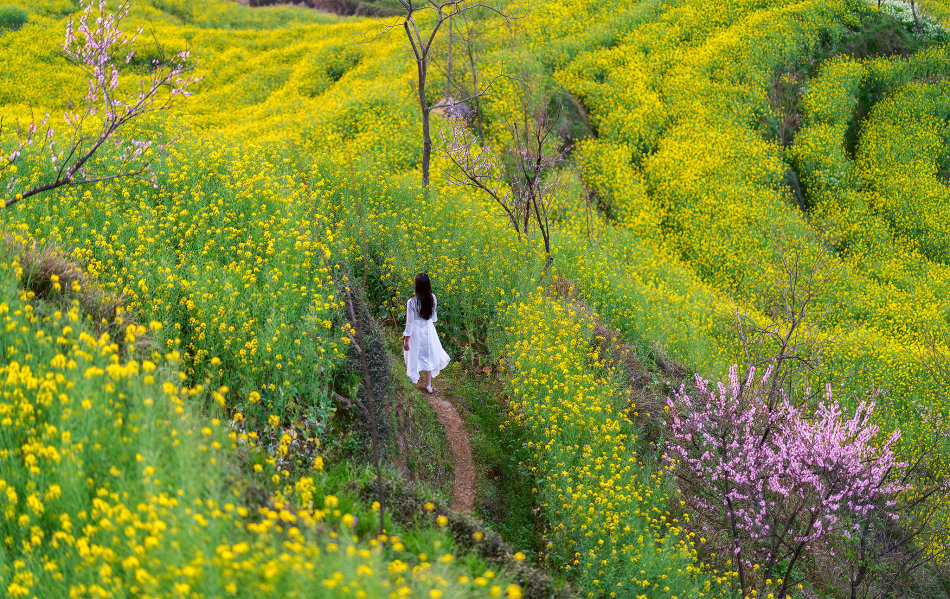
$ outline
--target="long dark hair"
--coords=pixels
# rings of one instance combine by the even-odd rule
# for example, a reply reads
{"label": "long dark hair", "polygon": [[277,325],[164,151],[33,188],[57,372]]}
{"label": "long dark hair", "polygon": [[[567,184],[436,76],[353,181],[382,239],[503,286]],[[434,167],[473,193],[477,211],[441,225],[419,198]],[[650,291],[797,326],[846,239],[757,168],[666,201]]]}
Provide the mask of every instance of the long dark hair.
{"label": "long dark hair", "polygon": [[415,288],[416,306],[419,316],[424,320],[429,320],[432,316],[434,308],[434,297],[432,293],[430,279],[426,273],[418,273],[415,277],[414,282]]}

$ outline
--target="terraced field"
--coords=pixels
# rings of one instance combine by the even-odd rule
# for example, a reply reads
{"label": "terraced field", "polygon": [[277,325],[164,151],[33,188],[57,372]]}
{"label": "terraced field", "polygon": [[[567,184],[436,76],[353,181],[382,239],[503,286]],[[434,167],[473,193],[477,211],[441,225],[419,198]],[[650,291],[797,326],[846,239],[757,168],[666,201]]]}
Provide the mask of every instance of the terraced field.
{"label": "terraced field", "polygon": [[[472,79],[496,82],[478,104],[485,154],[501,158],[529,98],[565,119],[556,139],[559,182],[547,199],[554,266],[548,268],[540,234],[517,235],[488,195],[455,183],[459,173],[441,148],[453,125],[434,115],[432,184],[421,188],[422,147],[411,50],[396,17],[342,17],[294,7],[250,8],[222,0],[143,0],[133,4],[124,26],[141,29],[128,86],[163,47],[191,50],[194,96],[141,120],[121,135],[167,138],[170,150],[154,163],[155,182],[126,178],[36,195],[2,211],[0,414],[0,493],[5,493],[0,581],[9,596],[521,596],[532,591],[516,564],[497,572],[455,536],[436,509],[419,513],[425,527],[378,536],[378,510],[352,490],[373,477],[365,467],[331,460],[344,428],[339,397],[355,338],[347,293],[361,293],[378,321],[399,320],[414,273],[427,270],[436,285],[442,339],[457,362],[495,367],[505,380],[505,426],[520,442],[504,449],[530,486],[537,534],[507,540],[578,595],[593,597],[739,597],[736,562],[679,488],[675,466],[664,460],[662,404],[651,405],[637,376],[653,376],[650,389],[676,388],[692,371],[712,380],[772,356],[783,337],[800,363],[786,378],[788,393],[803,401],[827,383],[852,411],[873,389],[887,391],[874,415],[882,439],[899,427],[901,460],[931,459],[936,480],[950,469],[946,360],[950,353],[950,32],[950,7],[936,0],[918,7],[918,29],[906,4],[842,1],[544,0],[500,6],[519,18],[480,15],[470,40],[475,61],[455,61],[459,97]],[[86,92],[86,78],[60,55],[72,0],[6,2],[0,11],[24,10],[27,21],[0,29],[0,116],[5,124],[48,113],[57,140],[70,131],[61,116]],[[849,596],[843,539],[812,547],[791,588],[794,597]],[[947,581],[950,510],[941,498],[917,544],[927,564],[913,591],[925,597]],[[11,194],[48,179],[56,163],[40,148],[14,166],[0,162],[0,182]],[[638,372],[605,348],[605,332],[644,368]],[[445,79],[433,75],[425,92],[432,104],[444,95]],[[89,166],[107,172],[121,160],[106,151]],[[755,596],[769,597],[782,582],[754,580]],[[13,128],[0,131],[6,156],[17,146]]]}

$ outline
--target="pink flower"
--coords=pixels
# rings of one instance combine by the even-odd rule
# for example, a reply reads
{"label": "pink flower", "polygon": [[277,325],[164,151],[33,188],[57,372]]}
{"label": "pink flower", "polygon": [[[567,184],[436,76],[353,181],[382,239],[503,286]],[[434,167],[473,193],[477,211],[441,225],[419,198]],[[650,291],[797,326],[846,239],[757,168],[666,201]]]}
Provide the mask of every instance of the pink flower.
{"label": "pink flower", "polygon": [[[730,532],[740,570],[740,583],[745,591],[744,571],[754,564],[764,565],[761,575],[767,578],[774,573],[786,580],[799,554],[818,539],[839,530],[847,533],[857,526],[857,518],[878,509],[883,517],[897,517],[889,511],[893,496],[904,488],[890,475],[907,465],[898,461],[891,448],[901,435],[897,430],[878,448],[873,441],[880,429],[871,422],[878,392],[859,404],[852,417],[846,417],[840,405],[832,399],[830,386],[814,414],[809,414],[783,397],[770,410],[765,399],[770,372],[756,380],[754,369],[741,386],[735,366],[730,371],[728,387],[720,382],[712,391],[708,381],[696,376],[697,394],[693,398],[683,387],[668,400],[671,415],[669,456],[678,461],[687,496],[707,516]],[[784,573],[774,570],[791,560]]]}

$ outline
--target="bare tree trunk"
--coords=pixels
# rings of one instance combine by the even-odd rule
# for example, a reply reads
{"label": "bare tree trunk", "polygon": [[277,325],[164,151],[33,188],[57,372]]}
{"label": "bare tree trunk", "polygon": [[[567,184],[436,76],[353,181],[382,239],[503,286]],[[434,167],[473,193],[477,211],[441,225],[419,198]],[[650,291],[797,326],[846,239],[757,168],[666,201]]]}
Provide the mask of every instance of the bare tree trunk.
{"label": "bare tree trunk", "polygon": [[422,115],[423,121],[423,141],[422,168],[423,186],[425,190],[428,190],[430,179],[430,166],[432,142],[431,140],[429,123],[430,119],[430,112],[428,107],[423,107]]}
{"label": "bare tree trunk", "polygon": [[447,98],[451,97],[451,83],[452,61],[453,33],[453,26],[452,19],[449,19],[448,27],[449,27],[448,53],[447,58],[445,92],[444,97]]}
{"label": "bare tree trunk", "polygon": [[418,69],[418,92],[420,109],[422,120],[423,152],[422,155],[422,170],[423,186],[425,190],[428,190],[430,179],[430,168],[432,141],[430,131],[430,107],[427,102],[425,95],[425,85],[427,74],[427,67],[424,60],[417,63]]}
{"label": "bare tree trunk", "polygon": [[[484,4],[474,2],[463,7],[459,6],[467,0],[445,0],[440,3],[435,0],[428,0],[415,5],[413,0],[398,0],[406,16],[402,23],[417,63],[418,89],[418,98],[422,120],[423,143],[422,164],[423,186],[427,195],[430,178],[430,169],[432,142],[430,134],[429,120],[431,108],[425,99],[425,91],[428,63],[432,47],[441,26],[448,21],[450,38],[449,42],[448,65],[446,72],[446,97],[451,94],[451,68],[453,37],[453,19],[469,10],[480,8],[490,10],[504,18],[510,19],[505,13]],[[437,21],[425,35],[421,34],[414,17],[414,13],[433,9],[436,13]],[[446,108],[466,102],[472,98],[467,98],[450,103]],[[482,91],[474,90],[472,97],[476,98],[488,89]]]}
{"label": "bare tree trunk", "polygon": [[[480,105],[480,96],[476,94],[474,100],[475,106],[475,110],[477,118],[477,136],[479,140],[484,139],[484,132],[482,111]],[[469,60],[471,73],[473,84],[473,90],[478,90],[478,85],[477,68],[474,49],[470,46],[467,53]]]}
{"label": "bare tree trunk", "polygon": [[919,19],[916,9],[916,4],[915,0],[911,0],[910,3],[912,14],[914,19],[915,27],[918,36],[922,36],[922,30]]}

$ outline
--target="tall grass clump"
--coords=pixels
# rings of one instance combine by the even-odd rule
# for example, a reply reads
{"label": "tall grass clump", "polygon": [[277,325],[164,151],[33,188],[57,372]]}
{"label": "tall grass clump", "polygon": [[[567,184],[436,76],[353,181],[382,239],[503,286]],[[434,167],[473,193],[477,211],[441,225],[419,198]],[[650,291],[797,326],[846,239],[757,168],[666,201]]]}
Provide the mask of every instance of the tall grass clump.
{"label": "tall grass clump", "polygon": [[28,19],[28,12],[24,9],[16,6],[6,5],[0,5],[0,29],[17,30],[27,23]]}

